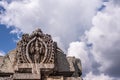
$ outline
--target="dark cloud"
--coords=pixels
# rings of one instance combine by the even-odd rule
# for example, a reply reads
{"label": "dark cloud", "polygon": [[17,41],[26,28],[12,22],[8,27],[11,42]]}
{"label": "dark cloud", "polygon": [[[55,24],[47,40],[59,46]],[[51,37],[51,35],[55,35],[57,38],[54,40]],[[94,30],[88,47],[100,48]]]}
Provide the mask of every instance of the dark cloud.
{"label": "dark cloud", "polygon": [[[109,55],[105,55],[107,59],[108,58],[112,63],[111,66],[104,71],[106,73],[110,75],[111,76],[115,77],[119,77],[120,79],[120,68],[119,70],[120,66],[120,50],[114,48],[114,51],[108,50],[110,51],[106,51],[109,52]],[[120,45],[119,46],[120,48]],[[112,48],[112,50],[113,50],[113,49]]]}
{"label": "dark cloud", "polygon": [[120,0],[109,0],[111,1],[116,5],[120,5]]}

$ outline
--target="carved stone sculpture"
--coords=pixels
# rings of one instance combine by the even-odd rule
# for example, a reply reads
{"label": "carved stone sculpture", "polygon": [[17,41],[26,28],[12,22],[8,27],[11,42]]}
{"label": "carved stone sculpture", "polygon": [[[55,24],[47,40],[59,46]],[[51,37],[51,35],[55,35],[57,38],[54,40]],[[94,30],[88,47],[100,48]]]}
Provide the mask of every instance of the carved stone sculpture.
{"label": "carved stone sculpture", "polygon": [[33,33],[31,35],[25,34],[22,36],[22,40],[18,42],[17,53],[18,60],[16,61],[19,63],[54,63],[54,52],[55,54],[54,44],[53,40],[52,40],[50,35],[46,34],[43,34],[41,30],[39,29],[35,31],[33,31]]}
{"label": "carved stone sculpture", "polygon": [[60,48],[58,48],[57,43],[53,41],[50,35],[46,34],[45,34],[40,30],[42,29],[38,29],[34,31],[33,30],[32,34],[23,34],[21,39],[17,44],[17,48],[8,53],[6,56],[2,57],[0,57],[0,80],[82,80],[82,78],[80,77],[82,73],[81,63],[79,59],[77,59],[74,57],[66,57],[66,56]]}

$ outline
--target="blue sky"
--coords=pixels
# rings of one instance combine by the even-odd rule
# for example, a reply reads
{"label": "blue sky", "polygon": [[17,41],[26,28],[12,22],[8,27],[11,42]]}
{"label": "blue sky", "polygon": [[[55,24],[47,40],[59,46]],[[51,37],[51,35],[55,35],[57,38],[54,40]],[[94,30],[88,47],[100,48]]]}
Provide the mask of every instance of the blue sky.
{"label": "blue sky", "polygon": [[1,0],[0,3],[0,35],[0,55],[4,54],[13,49],[16,47],[16,41],[20,39],[21,33],[30,33],[37,28],[41,28],[44,33],[46,33],[51,34],[54,41],[57,41],[59,47],[64,51],[67,56],[74,56],[81,59],[82,63],[83,71],[83,78],[86,80],[119,80],[120,78],[120,73],[119,69],[120,65],[119,61],[120,55],[120,39],[119,35],[120,31],[120,15],[119,17],[120,9],[120,0],[89,0],[91,1],[85,0]]}
{"label": "blue sky", "polygon": [[13,29],[10,28],[7,28],[6,25],[2,25],[1,23],[0,28],[0,39],[1,37],[0,46],[0,50],[4,51],[6,53],[11,50],[15,49],[16,45],[16,42],[13,40],[17,40],[17,38],[16,34],[12,34],[9,32]]}

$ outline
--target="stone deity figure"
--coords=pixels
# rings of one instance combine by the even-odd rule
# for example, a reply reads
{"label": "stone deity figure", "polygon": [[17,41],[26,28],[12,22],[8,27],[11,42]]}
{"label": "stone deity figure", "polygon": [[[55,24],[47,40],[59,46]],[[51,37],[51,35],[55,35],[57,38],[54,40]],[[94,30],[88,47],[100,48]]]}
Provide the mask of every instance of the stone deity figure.
{"label": "stone deity figure", "polygon": [[35,53],[34,57],[35,63],[39,63],[40,61],[40,55],[42,51],[42,44],[37,40],[36,39],[35,46]]}
{"label": "stone deity figure", "polygon": [[34,43],[32,42],[30,46],[30,50],[29,48],[30,52],[30,57],[33,63],[40,63],[42,61],[43,57],[44,52],[43,54],[44,49],[43,45],[40,41],[36,39]]}

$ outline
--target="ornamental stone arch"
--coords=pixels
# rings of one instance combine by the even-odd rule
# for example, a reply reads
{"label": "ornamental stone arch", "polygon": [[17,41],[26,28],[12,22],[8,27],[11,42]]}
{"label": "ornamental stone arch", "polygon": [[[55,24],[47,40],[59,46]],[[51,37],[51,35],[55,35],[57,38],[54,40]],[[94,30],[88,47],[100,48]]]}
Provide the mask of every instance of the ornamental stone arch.
{"label": "ornamental stone arch", "polygon": [[21,63],[54,63],[54,59],[56,48],[55,50],[56,46],[55,48],[55,43],[52,39],[50,35],[46,34],[43,34],[41,30],[40,29],[36,29],[38,30],[33,31],[31,35],[25,34],[23,35],[21,40],[18,42],[17,47],[17,58],[18,58],[17,60],[18,64]]}

